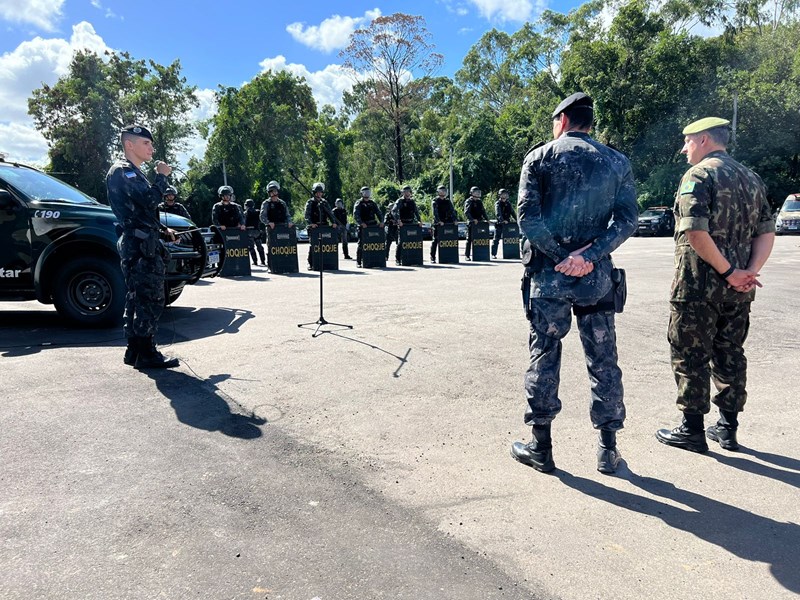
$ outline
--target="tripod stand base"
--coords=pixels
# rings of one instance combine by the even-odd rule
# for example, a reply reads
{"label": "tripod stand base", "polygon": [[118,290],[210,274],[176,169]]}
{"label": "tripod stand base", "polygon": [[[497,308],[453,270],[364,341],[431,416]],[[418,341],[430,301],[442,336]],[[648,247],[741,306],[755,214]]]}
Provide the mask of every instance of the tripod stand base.
{"label": "tripod stand base", "polygon": [[300,328],[305,328],[313,325],[317,326],[311,337],[317,337],[325,333],[331,333],[325,330],[321,330],[322,326],[329,325],[345,329],[353,329],[352,325],[343,324],[339,323],[329,322],[321,316],[318,320],[314,322],[303,323],[296,325]]}

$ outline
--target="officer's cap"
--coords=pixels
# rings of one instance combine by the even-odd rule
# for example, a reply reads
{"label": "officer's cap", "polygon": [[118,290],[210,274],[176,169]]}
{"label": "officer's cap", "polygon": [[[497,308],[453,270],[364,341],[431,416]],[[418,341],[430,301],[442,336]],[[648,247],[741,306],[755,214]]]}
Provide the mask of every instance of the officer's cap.
{"label": "officer's cap", "polygon": [[152,133],[146,128],[140,125],[129,125],[121,128],[121,134],[127,134],[136,136],[146,138],[153,141]]}
{"label": "officer's cap", "polygon": [[716,117],[707,117],[698,120],[686,126],[682,131],[683,135],[687,135],[694,134],[718,127],[730,126],[730,121],[728,120]]}
{"label": "officer's cap", "polygon": [[583,92],[576,92],[565,99],[558,105],[552,115],[553,120],[566,110],[574,108],[583,108],[593,110],[593,99]]}

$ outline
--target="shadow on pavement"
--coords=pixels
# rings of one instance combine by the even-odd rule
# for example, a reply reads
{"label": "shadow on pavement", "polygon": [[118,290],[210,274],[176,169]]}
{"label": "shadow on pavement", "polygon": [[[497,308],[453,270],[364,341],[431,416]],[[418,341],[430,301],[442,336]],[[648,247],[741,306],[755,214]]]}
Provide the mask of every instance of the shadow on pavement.
{"label": "shadow on pavement", "polygon": [[[619,507],[660,519],[668,526],[684,531],[722,548],[742,559],[769,564],[772,575],[785,588],[795,593],[800,593],[800,559],[796,550],[800,544],[800,524],[780,522],[692,492],[678,488],[672,483],[653,478],[640,476],[632,472],[625,478],[634,486],[649,494],[661,497],[680,504],[686,508],[678,507],[643,496],[608,487],[596,481],[579,477],[564,471],[558,471],[556,475],[567,486],[587,495]],[[736,494],[731,491],[730,496],[735,500]]]}
{"label": "shadow on pavement", "polygon": [[262,431],[259,426],[267,423],[266,419],[259,417],[252,413],[248,415],[232,412],[231,407],[217,387],[218,383],[230,378],[229,374],[212,375],[207,380],[176,370],[146,370],[147,376],[151,378],[162,395],[169,400],[179,422],[198,429],[211,432],[218,431],[227,436],[248,440],[262,437]]}
{"label": "shadow on pavement", "polygon": [[320,330],[320,335],[325,334],[332,335],[339,338],[367,346],[390,356],[400,361],[398,368],[393,373],[393,377],[397,378],[400,377],[400,371],[407,362],[412,348],[408,348],[404,356],[396,355],[389,351],[368,342],[343,335],[340,333],[341,329],[339,330]]}
{"label": "shadow on pavement", "polygon": [[[8,311],[0,313],[0,356],[11,357],[32,355],[48,349],[67,347],[97,347],[101,346],[120,347],[125,346],[126,342],[121,326],[104,329],[83,328],[72,326],[55,312],[31,311]],[[164,310],[159,323],[159,329],[156,340],[160,346],[176,342],[238,332],[247,321],[255,316],[251,311],[231,308],[200,308],[171,306]]]}

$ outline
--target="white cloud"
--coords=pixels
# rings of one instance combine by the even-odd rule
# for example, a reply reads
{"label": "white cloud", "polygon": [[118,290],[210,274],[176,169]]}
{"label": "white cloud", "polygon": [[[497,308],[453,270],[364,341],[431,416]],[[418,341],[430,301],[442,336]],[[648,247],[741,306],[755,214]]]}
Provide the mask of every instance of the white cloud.
{"label": "white cloud", "polygon": [[294,63],[287,63],[285,56],[279,55],[273,58],[266,58],[260,64],[263,72],[269,70],[274,72],[285,71],[297,76],[303,76],[311,89],[314,97],[320,107],[328,103],[339,109],[342,104],[342,92],[351,90],[353,86],[353,81],[349,76],[347,72],[341,65],[333,64],[326,66],[323,70],[311,72],[305,65]]}
{"label": "white cloud", "polygon": [[47,162],[46,156],[48,148],[46,140],[33,126],[20,123],[0,123],[0,152],[7,154],[9,160],[42,166]]}
{"label": "white cloud", "polygon": [[15,49],[0,56],[0,151],[9,152],[9,158],[40,163],[44,161],[47,148],[43,138],[34,128],[32,120],[27,113],[27,101],[33,90],[45,84],[52,85],[62,76],[66,74],[75,50],[90,50],[100,54],[109,48],[88,22],[82,22],[72,27],[72,35],[69,40],[56,38],[46,39],[38,37],[22,43]]}
{"label": "white cloud", "polygon": [[[193,123],[206,120],[215,115],[218,109],[215,93],[214,89],[198,89],[196,94],[200,104],[191,110],[189,116],[189,120]],[[177,155],[178,167],[185,168],[188,164],[189,159],[194,156],[200,159],[204,156],[207,146],[207,140],[197,134],[187,139],[187,150]]]}
{"label": "white cloud", "polygon": [[62,7],[65,0],[0,0],[0,19],[16,23],[31,24],[45,31],[54,31],[57,23],[62,17]]}
{"label": "white cloud", "polygon": [[[534,6],[531,0],[469,0],[469,2],[475,6],[483,17],[490,21],[495,20],[503,22],[509,21],[522,22],[532,19]],[[537,8],[543,8],[543,4],[541,0],[537,4]]]}
{"label": "white cloud", "polygon": [[366,11],[362,17],[354,17],[334,15],[324,20],[318,25],[305,26],[305,23],[295,22],[288,25],[285,30],[297,41],[309,47],[328,53],[346,46],[352,33],[358,28],[369,23],[381,15],[381,11],[376,7],[375,9]]}

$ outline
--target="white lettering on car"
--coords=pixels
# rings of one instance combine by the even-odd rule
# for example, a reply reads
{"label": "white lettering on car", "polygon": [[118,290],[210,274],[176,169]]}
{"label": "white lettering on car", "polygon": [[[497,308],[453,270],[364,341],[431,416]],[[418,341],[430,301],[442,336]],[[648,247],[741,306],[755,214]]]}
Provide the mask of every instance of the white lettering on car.
{"label": "white lettering on car", "polygon": [[34,213],[34,218],[53,219],[60,219],[60,211],[44,210],[36,210]]}
{"label": "white lettering on car", "polygon": [[8,269],[0,268],[0,278],[17,278],[20,276],[21,270],[15,269]]}

